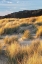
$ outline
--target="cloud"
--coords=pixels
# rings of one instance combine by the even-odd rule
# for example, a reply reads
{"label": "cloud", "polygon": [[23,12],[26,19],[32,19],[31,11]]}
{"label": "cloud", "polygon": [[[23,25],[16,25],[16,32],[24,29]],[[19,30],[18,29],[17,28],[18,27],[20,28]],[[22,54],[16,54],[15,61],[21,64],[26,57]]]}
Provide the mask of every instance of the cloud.
{"label": "cloud", "polygon": [[8,4],[12,4],[12,2],[8,1],[7,2]]}
{"label": "cloud", "polygon": [[17,5],[19,2],[20,1],[17,1]]}
{"label": "cloud", "polygon": [[1,0],[1,2],[5,4],[5,3],[12,4],[12,1],[10,0]]}

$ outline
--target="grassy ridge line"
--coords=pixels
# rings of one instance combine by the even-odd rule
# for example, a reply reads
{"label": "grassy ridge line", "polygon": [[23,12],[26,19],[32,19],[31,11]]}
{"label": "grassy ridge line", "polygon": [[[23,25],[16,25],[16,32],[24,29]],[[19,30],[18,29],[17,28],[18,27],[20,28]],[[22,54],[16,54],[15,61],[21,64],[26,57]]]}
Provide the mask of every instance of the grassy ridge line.
{"label": "grassy ridge line", "polygon": [[15,19],[11,18],[5,19],[0,20],[0,35],[3,34],[12,33],[13,32],[14,34],[14,31],[17,32],[16,29],[17,31],[19,27],[23,24],[32,24],[36,25],[34,24],[42,25],[42,16],[39,16],[37,17],[26,18],[20,19]]}

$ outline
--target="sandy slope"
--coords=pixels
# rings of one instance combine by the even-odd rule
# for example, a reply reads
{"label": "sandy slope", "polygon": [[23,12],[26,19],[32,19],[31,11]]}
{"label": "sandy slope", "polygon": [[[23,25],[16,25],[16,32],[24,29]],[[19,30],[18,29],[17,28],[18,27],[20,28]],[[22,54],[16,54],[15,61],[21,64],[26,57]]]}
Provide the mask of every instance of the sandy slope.
{"label": "sandy slope", "polygon": [[6,57],[4,55],[0,55],[0,64],[7,64],[7,60],[8,61]]}

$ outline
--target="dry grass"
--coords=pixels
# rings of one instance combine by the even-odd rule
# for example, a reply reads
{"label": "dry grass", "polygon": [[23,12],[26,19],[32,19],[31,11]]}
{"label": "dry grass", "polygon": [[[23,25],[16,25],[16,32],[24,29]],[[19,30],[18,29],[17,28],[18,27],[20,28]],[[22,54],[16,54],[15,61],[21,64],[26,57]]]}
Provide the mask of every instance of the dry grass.
{"label": "dry grass", "polygon": [[20,46],[16,41],[15,43],[11,43],[11,45],[9,45],[6,47],[7,55],[11,57],[12,58],[17,54],[20,48]]}
{"label": "dry grass", "polygon": [[2,51],[2,44],[0,42],[0,55]]}
{"label": "dry grass", "polygon": [[33,40],[33,41],[30,45],[24,46],[20,46],[18,43],[14,42],[16,43],[11,43],[11,45],[7,46],[6,51],[7,57],[8,55],[9,63],[12,64],[42,64],[42,41],[38,40]]}
{"label": "dry grass", "polygon": [[36,33],[37,38],[38,37],[41,37],[42,35],[42,26],[41,26],[39,27],[38,28],[38,29]]}
{"label": "dry grass", "polygon": [[[23,24],[32,24],[41,23],[42,21],[42,16],[40,16],[36,17],[26,18],[20,19],[10,18],[6,19],[5,17],[5,19],[1,19],[0,22],[0,35],[5,34],[11,34],[15,32],[17,29],[18,31],[18,27],[22,25]],[[38,22],[38,20],[39,20],[39,21]],[[16,29],[16,30],[15,30],[15,29]]]}
{"label": "dry grass", "polygon": [[[13,36],[9,37],[8,36],[4,38],[4,44],[5,42],[4,46],[7,48],[5,48],[5,52],[4,55],[6,52],[6,55],[8,59],[9,64],[42,64],[42,41],[38,40],[33,40],[31,44],[30,45],[22,46],[19,44],[18,37],[17,36]],[[40,16],[38,17],[25,18],[21,19],[9,18],[11,19],[7,18],[9,19],[4,19],[0,20],[0,35],[7,34],[13,34],[15,32],[16,34],[19,27],[25,25],[23,26],[31,25],[32,24],[36,26],[38,30],[37,29],[36,36],[37,37],[38,37],[42,36],[42,26],[40,26],[42,21],[42,16]],[[22,36],[23,41],[24,40],[27,39],[31,39],[32,37],[32,36],[29,30],[28,30],[24,31],[24,32]],[[0,54],[2,50],[2,48],[3,48],[1,44],[0,45]],[[40,25],[37,25],[38,22]]]}
{"label": "dry grass", "polygon": [[11,64],[17,64],[18,62],[16,56],[18,53],[20,49],[20,45],[16,42],[15,43],[11,43],[11,45],[8,45],[6,48],[6,54],[8,58],[8,63]]}
{"label": "dry grass", "polygon": [[0,35],[4,34],[4,28],[2,28],[4,27],[0,28]]}
{"label": "dry grass", "polygon": [[29,30],[25,30],[23,36],[22,34],[22,38],[23,40],[27,39],[31,39],[32,38],[31,34]]}
{"label": "dry grass", "polygon": [[15,42],[16,41],[17,42],[18,41],[18,37],[17,36],[13,36],[9,37],[7,35],[4,39],[4,43],[6,44],[10,44]]}
{"label": "dry grass", "polygon": [[29,58],[29,61],[28,59],[27,64],[42,64],[42,57],[41,57],[37,55],[33,55],[33,57]]}

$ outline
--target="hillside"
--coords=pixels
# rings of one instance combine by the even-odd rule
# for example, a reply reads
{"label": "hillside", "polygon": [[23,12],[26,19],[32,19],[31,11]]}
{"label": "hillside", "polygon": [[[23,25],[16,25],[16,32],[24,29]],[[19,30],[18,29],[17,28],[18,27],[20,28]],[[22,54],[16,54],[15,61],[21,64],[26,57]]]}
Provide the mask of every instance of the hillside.
{"label": "hillside", "polygon": [[28,18],[8,18],[0,19],[0,64],[42,64],[42,14],[41,16],[37,16]]}
{"label": "hillside", "polygon": [[30,17],[41,16],[42,14],[42,9],[37,9],[39,10],[25,10],[17,12],[12,13],[4,16],[0,16],[0,18],[25,18]]}
{"label": "hillside", "polygon": [[[1,19],[0,22],[0,35],[5,34],[11,34],[16,33],[20,33],[27,29],[31,30],[30,31],[34,31],[35,33],[35,26],[37,29],[38,26],[42,26],[42,16],[37,16],[39,17],[35,17],[25,18],[19,19],[13,18],[9,18]],[[34,32],[32,32],[32,33],[33,33]]]}

